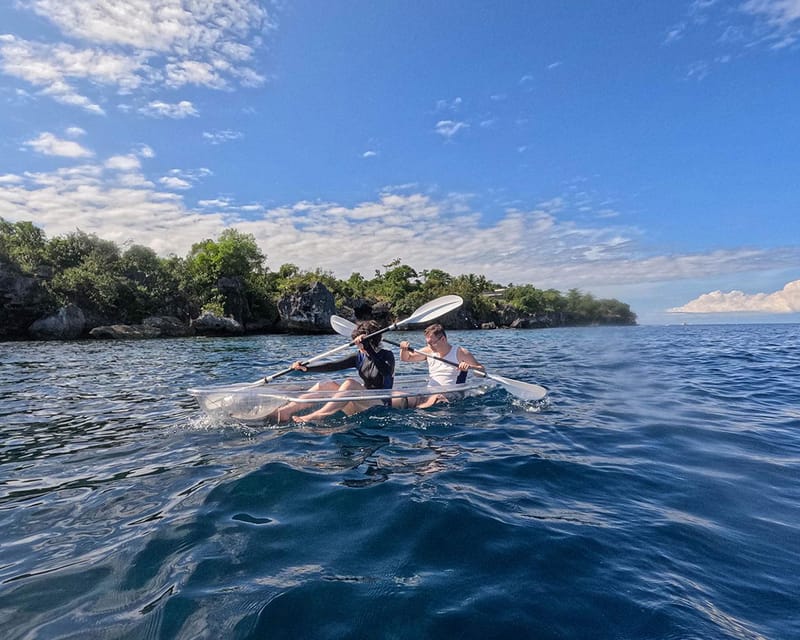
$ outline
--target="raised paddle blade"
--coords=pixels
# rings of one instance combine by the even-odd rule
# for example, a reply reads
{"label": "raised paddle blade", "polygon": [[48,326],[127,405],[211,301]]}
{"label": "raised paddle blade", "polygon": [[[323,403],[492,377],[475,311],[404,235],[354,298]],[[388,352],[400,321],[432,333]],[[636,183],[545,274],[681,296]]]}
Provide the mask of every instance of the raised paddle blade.
{"label": "raised paddle blade", "polygon": [[330,321],[332,327],[337,334],[349,337],[352,335],[352,331],[356,328],[355,324],[337,315],[332,315]]}
{"label": "raised paddle blade", "polygon": [[457,295],[446,295],[431,301],[420,307],[408,318],[396,323],[397,326],[408,324],[417,324],[429,322],[457,309],[463,305],[463,299]]}
{"label": "raised paddle blade", "polygon": [[463,304],[463,300],[460,296],[454,295],[448,295],[436,299],[425,304],[420,307],[409,317],[403,320],[398,321],[391,325],[367,335],[366,338],[373,337],[395,329],[400,326],[408,324],[427,323],[458,308]]}

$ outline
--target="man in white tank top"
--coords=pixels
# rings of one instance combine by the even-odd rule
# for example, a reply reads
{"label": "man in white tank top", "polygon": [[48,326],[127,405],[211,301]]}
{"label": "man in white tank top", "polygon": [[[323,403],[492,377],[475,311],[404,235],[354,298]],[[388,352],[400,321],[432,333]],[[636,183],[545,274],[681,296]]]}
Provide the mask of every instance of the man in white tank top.
{"label": "man in white tank top", "polygon": [[[400,346],[400,355],[401,361],[412,362],[420,362],[427,359],[429,370],[429,379],[428,386],[432,387],[462,383],[466,380],[467,372],[472,368],[484,370],[484,366],[480,364],[466,348],[454,346],[449,343],[444,328],[439,323],[428,326],[425,330],[426,347],[411,352],[408,341],[401,341]],[[419,408],[428,407],[446,398],[438,395],[434,395],[425,399],[421,399],[414,404],[414,399],[410,399],[409,408],[413,405]],[[425,354],[431,354],[454,364],[451,365],[432,358],[427,358]]]}

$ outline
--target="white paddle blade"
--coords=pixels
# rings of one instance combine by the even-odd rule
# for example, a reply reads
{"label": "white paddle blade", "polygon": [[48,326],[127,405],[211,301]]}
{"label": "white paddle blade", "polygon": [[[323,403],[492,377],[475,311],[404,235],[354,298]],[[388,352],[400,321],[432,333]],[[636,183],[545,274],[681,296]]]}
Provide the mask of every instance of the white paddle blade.
{"label": "white paddle blade", "polygon": [[431,301],[420,307],[408,318],[395,324],[399,325],[412,324],[417,324],[429,322],[461,307],[463,303],[463,299],[457,295],[446,295]]}
{"label": "white paddle blade", "polygon": [[352,331],[356,328],[355,324],[337,315],[332,315],[330,321],[332,327],[337,334],[348,337],[352,336]]}
{"label": "white paddle blade", "polygon": [[527,401],[537,401],[541,400],[546,396],[548,392],[546,388],[536,384],[528,383],[516,380],[493,374],[486,373],[486,377],[497,382],[506,388],[509,393]]}

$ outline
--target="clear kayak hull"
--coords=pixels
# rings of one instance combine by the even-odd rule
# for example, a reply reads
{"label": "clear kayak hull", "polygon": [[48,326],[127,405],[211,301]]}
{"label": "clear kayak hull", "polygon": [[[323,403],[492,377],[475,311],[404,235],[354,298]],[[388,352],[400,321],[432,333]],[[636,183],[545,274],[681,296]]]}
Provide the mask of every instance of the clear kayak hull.
{"label": "clear kayak hull", "polygon": [[310,412],[328,402],[347,403],[353,401],[357,402],[381,404],[385,401],[407,398],[426,398],[435,394],[441,394],[451,401],[470,396],[481,395],[494,386],[492,382],[484,379],[469,379],[463,384],[444,386],[428,386],[428,378],[424,376],[396,377],[394,388],[373,390],[353,389],[346,391],[309,391],[311,384],[308,380],[265,384],[249,383],[193,388],[187,390],[197,401],[203,411],[214,418],[235,420],[241,422],[269,422],[278,409],[290,403],[305,405],[299,413]]}

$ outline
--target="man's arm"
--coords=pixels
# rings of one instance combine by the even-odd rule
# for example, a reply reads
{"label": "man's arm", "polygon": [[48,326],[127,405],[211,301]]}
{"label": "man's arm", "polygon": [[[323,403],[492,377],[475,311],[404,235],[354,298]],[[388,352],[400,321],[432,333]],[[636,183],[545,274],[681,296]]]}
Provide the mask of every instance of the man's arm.
{"label": "man's arm", "polygon": [[421,362],[426,360],[424,353],[428,352],[426,347],[419,350],[410,351],[410,343],[407,341],[400,341],[400,355],[401,361],[408,362]]}
{"label": "man's arm", "polygon": [[458,349],[457,355],[459,362],[459,368],[463,370],[471,368],[478,369],[482,371],[486,368],[477,361],[473,355],[466,348],[460,347]]}

